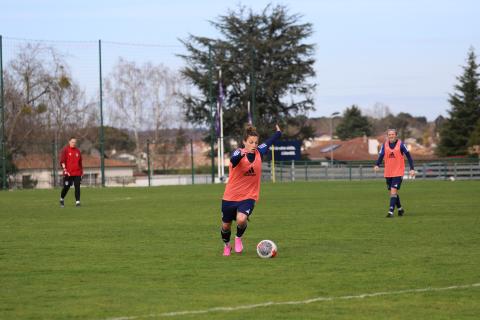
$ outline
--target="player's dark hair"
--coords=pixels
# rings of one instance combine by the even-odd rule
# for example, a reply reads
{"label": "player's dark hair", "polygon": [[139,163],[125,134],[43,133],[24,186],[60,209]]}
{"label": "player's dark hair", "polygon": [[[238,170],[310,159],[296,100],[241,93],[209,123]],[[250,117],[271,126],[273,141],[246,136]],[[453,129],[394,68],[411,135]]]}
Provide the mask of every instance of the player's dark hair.
{"label": "player's dark hair", "polygon": [[68,141],[71,141],[72,139],[76,139],[75,136],[71,136]]}
{"label": "player's dark hair", "polygon": [[249,125],[244,129],[243,141],[246,141],[250,136],[254,136],[258,137],[259,135],[255,127]]}
{"label": "player's dark hair", "polygon": [[392,131],[396,133],[394,134],[398,134],[397,129],[393,128],[388,128],[387,130],[387,134],[389,131]]}

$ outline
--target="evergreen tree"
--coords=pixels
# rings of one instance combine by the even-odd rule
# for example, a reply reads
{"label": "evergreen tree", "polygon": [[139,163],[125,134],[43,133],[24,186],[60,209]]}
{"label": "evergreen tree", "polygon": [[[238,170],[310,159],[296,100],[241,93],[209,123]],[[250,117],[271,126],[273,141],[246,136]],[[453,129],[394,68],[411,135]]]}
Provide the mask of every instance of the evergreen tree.
{"label": "evergreen tree", "polygon": [[398,134],[398,136],[401,140],[405,140],[410,133],[410,131],[408,128],[409,124],[411,123],[413,118],[410,114],[402,112],[395,116],[390,114],[387,118],[387,124],[388,128],[382,128],[382,133],[384,133],[386,129],[391,128],[396,129]]}
{"label": "evergreen tree", "polygon": [[464,72],[461,76],[457,77],[458,83],[454,86],[455,92],[450,95],[449,103],[453,106],[449,112],[449,117],[443,125],[440,132],[440,143],[437,151],[439,155],[445,156],[466,155],[468,152],[468,146],[470,137],[474,131],[478,120],[480,117],[480,95],[478,66],[473,48],[470,48],[467,60],[467,65],[463,67]]}
{"label": "evergreen tree", "polygon": [[[284,6],[268,6],[262,12],[257,13],[242,7],[221,16],[210,23],[221,33],[221,38],[216,39],[192,35],[182,42],[188,51],[187,55],[180,55],[187,63],[181,73],[200,90],[200,95],[183,95],[186,119],[197,124],[210,126],[212,116],[208,99],[211,82],[213,89],[213,97],[218,96],[218,69],[222,71],[222,82],[224,94],[223,103],[223,114],[225,133],[225,141],[241,137],[245,125],[248,121],[247,104],[254,97],[255,104],[252,108],[254,124],[260,132],[261,138],[271,135],[277,121],[285,130],[287,126],[291,129],[286,131],[284,136],[300,139],[312,137],[313,131],[305,120],[306,113],[314,108],[312,94],[316,85],[308,83],[307,79],[314,76],[314,45],[305,42],[313,31],[311,23],[300,23],[301,16],[296,14],[291,15]],[[209,69],[213,69],[213,79],[210,83]],[[211,61],[209,57],[209,47],[211,51]]]}
{"label": "evergreen tree", "polygon": [[365,135],[369,136],[371,133],[372,127],[368,120],[366,116],[362,116],[361,111],[356,105],[352,105],[352,107],[345,110],[343,114],[343,118],[336,128],[336,134],[341,140],[345,140]]}
{"label": "evergreen tree", "polygon": [[477,147],[477,149],[480,145],[480,119],[479,119],[472,133],[469,138],[469,144],[468,142],[469,147]]}
{"label": "evergreen tree", "polygon": [[[135,148],[135,143],[132,138],[129,134],[127,130],[113,127],[109,126],[104,126],[104,144],[106,150],[110,150],[114,149],[117,151],[133,152]],[[94,146],[99,149],[99,142]]]}

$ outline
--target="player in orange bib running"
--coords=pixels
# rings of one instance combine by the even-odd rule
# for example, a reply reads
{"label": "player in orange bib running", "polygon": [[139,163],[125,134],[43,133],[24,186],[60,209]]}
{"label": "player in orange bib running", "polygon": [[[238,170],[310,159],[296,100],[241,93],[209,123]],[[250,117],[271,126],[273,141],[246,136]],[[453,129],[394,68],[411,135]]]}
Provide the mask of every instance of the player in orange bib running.
{"label": "player in orange bib running", "polygon": [[258,134],[255,128],[251,126],[246,128],[243,138],[243,142],[244,148],[237,149],[234,151],[230,160],[229,171],[229,177],[222,200],[222,219],[221,236],[224,243],[224,256],[230,256],[231,252],[231,247],[230,242],[232,221],[236,219],[237,227],[235,242],[235,252],[240,253],[243,251],[243,244],[241,238],[247,227],[247,220],[253,211],[255,203],[259,197],[262,168],[262,156],[266,154],[271,146],[281,135],[280,127],[276,124],[276,133],[260,146],[258,140]]}
{"label": "player in orange bib running", "polygon": [[379,166],[384,160],[384,177],[386,178],[387,188],[390,192],[390,199],[389,210],[386,217],[389,218],[393,218],[395,206],[397,206],[399,216],[403,216],[405,212],[401,205],[398,193],[400,189],[405,170],[405,165],[404,156],[407,157],[410,167],[409,176],[414,177],[415,173],[413,161],[409,152],[401,140],[397,140],[397,134],[396,129],[387,129],[387,138],[379,153],[379,157],[374,168],[375,172],[379,170]]}

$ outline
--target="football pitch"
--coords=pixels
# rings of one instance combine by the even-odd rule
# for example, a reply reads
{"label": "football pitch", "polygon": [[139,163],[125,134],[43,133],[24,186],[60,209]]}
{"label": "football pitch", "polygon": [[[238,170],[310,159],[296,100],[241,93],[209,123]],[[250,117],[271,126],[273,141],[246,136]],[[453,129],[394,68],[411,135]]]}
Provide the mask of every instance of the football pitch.
{"label": "football pitch", "polygon": [[[400,195],[406,213],[405,217],[386,218],[388,196],[383,180],[350,182],[344,181],[263,184],[261,198],[256,206],[244,238],[245,253],[223,258],[220,234],[220,201],[224,186],[209,185],[139,188],[82,189],[82,207],[74,208],[73,189],[67,196],[65,209],[58,206],[59,190],[0,192],[0,319],[77,319],[96,320],[191,319],[480,319],[480,216],[479,201],[480,181],[404,181]],[[272,259],[259,259],[254,248],[261,239],[273,239],[279,247],[278,257]]]}

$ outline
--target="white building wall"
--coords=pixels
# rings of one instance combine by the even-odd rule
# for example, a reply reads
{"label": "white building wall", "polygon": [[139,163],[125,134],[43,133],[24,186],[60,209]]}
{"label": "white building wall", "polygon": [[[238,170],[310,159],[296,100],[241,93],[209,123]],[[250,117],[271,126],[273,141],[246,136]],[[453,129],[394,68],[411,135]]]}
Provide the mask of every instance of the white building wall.
{"label": "white building wall", "polygon": [[[51,188],[53,184],[52,170],[48,169],[24,169],[18,171],[15,176],[15,181],[18,188],[22,188],[23,177],[29,175],[32,180],[37,180],[36,188],[40,189]],[[106,185],[110,186],[122,186],[128,184],[135,184],[135,179],[133,176],[133,167],[118,167],[108,168],[105,168]],[[100,168],[86,168],[84,170],[83,185],[101,185],[101,172]],[[58,177],[64,176],[62,170],[57,171]]]}
{"label": "white building wall", "polygon": [[368,139],[368,150],[369,154],[373,155],[377,155],[379,151],[378,146],[379,148],[379,141],[376,139]]}

